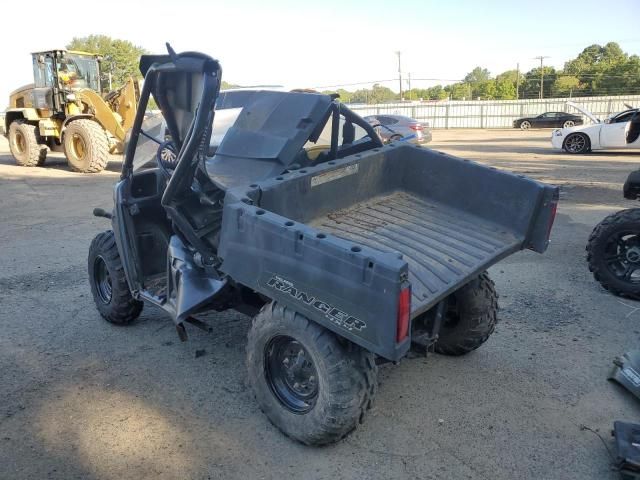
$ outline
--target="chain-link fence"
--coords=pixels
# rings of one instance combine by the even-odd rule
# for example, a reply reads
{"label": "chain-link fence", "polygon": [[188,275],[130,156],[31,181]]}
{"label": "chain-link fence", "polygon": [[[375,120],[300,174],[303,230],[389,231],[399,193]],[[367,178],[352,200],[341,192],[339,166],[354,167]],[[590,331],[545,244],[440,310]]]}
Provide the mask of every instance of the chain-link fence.
{"label": "chain-link fence", "polygon": [[[638,108],[640,104],[640,95],[623,96],[584,97],[566,98],[515,100],[453,101],[364,105],[347,105],[361,116],[387,114],[404,115],[428,124],[433,128],[512,128],[514,120],[518,118],[537,115],[545,112],[568,112],[580,115],[580,111],[566,105],[566,101],[572,101],[591,113],[598,118],[603,119],[614,113],[619,112],[628,108],[625,104]],[[589,119],[584,117],[585,123],[590,123]]]}

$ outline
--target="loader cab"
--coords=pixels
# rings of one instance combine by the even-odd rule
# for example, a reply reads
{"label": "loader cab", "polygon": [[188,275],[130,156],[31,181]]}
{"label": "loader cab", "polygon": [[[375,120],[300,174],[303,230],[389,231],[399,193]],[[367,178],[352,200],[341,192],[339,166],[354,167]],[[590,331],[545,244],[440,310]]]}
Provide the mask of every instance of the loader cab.
{"label": "loader cab", "polygon": [[64,105],[73,100],[72,91],[83,88],[87,88],[101,93],[100,68],[100,56],[84,52],[61,50],[52,50],[32,53],[32,58],[34,78],[34,90],[33,99],[35,109],[48,110],[53,113],[64,113]]}

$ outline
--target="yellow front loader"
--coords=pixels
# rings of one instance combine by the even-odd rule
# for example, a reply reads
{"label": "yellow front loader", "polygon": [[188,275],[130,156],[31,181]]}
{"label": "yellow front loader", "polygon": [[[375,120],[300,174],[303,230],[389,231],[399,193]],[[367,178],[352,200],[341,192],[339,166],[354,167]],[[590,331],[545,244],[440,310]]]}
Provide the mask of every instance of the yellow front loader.
{"label": "yellow front loader", "polygon": [[32,53],[34,77],[34,83],[22,87],[11,93],[9,107],[5,114],[4,131],[8,139],[11,152],[18,164],[25,166],[43,166],[48,151],[63,151],[71,168],[76,171],[86,173],[99,172],[106,167],[110,154],[121,152],[126,133],[131,127],[135,117],[140,90],[138,82],[131,77],[121,89],[101,95],[100,56],[83,52],[59,50]]}

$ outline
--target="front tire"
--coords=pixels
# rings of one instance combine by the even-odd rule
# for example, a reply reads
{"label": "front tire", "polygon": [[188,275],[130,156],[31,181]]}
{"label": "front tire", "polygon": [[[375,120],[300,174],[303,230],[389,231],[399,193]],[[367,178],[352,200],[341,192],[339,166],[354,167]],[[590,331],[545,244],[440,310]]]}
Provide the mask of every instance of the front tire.
{"label": "front tire", "polygon": [[525,130],[527,130],[531,128],[531,124],[530,122],[525,120],[520,123],[520,129]]}
{"label": "front tire", "polygon": [[93,120],[87,119],[77,119],[69,123],[64,132],[64,150],[70,167],[75,171],[83,173],[96,173],[104,170],[108,162],[109,156],[109,142],[105,131],[100,124]]}
{"label": "front tire", "polygon": [[563,148],[567,153],[574,154],[582,154],[590,152],[590,143],[589,139],[585,134],[579,133],[572,133],[566,137],[563,144]]}
{"label": "front tire", "polygon": [[10,150],[18,165],[22,166],[31,167],[42,166],[45,162],[47,151],[47,146],[40,142],[41,138],[35,125],[28,123],[24,120],[15,120],[10,125],[8,134],[8,138]]}
{"label": "front tire", "polygon": [[640,300],[640,209],[627,209],[611,215],[602,220],[594,229],[589,237],[586,249],[589,268],[595,278],[605,289],[618,296],[625,296],[633,299]]}
{"label": "front tire", "polygon": [[89,281],[94,301],[99,312],[104,319],[111,323],[122,325],[129,324],[139,316],[143,307],[143,302],[136,300],[131,295],[115,240],[113,231],[107,231],[97,235],[92,242],[89,250],[88,261],[88,269]]}
{"label": "front tire", "polygon": [[323,445],[335,442],[345,437],[362,422],[365,412],[371,405],[377,386],[377,369],[373,354],[343,339],[300,314],[277,303],[266,304],[254,319],[248,338],[246,362],[249,380],[260,408],[272,423],[286,435],[307,445]]}
{"label": "front tire", "polygon": [[434,348],[437,353],[456,356],[464,355],[476,349],[486,342],[495,329],[497,321],[498,297],[494,283],[490,278],[487,272],[483,273],[452,294],[447,299],[447,308],[439,334],[438,340],[435,344]]}

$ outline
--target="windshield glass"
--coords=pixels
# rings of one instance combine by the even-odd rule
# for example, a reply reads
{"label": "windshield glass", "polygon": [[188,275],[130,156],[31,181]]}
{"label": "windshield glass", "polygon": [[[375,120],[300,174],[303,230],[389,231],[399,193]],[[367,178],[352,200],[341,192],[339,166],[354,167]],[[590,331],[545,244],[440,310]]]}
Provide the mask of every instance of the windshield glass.
{"label": "windshield glass", "polygon": [[96,58],[92,56],[67,53],[64,57],[59,58],[58,63],[58,69],[59,77],[62,83],[72,89],[88,88],[100,92],[99,77],[99,71],[98,62]]}
{"label": "windshield glass", "polygon": [[[161,112],[148,114],[142,124],[141,133],[138,139],[133,160],[133,170],[135,171],[144,168],[156,167],[156,156],[160,144],[169,138],[164,118]],[[124,143],[128,144],[129,136]]]}

